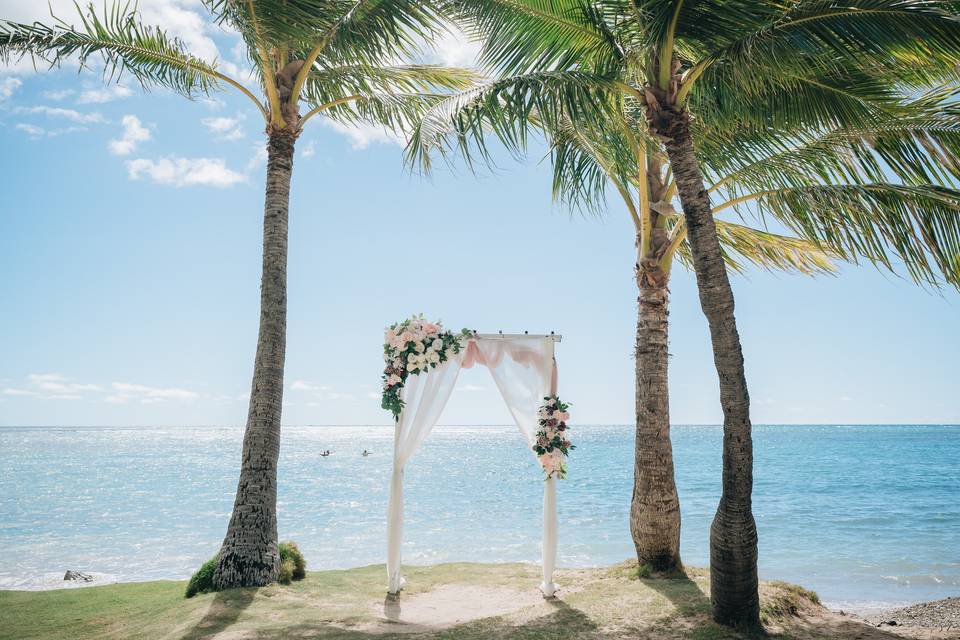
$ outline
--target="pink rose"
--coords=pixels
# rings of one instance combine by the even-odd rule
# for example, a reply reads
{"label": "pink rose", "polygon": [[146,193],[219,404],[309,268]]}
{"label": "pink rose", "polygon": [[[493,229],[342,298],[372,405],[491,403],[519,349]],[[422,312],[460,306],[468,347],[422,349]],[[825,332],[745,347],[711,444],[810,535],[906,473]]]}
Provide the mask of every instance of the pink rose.
{"label": "pink rose", "polygon": [[567,412],[554,412],[553,418],[560,421],[565,421],[569,420],[570,416]]}
{"label": "pink rose", "polygon": [[548,475],[553,472],[555,463],[554,457],[548,454],[546,454],[539,457],[539,460],[544,470]]}
{"label": "pink rose", "polygon": [[439,326],[433,323],[425,322],[422,326],[422,330],[427,334],[435,334],[439,332]]}

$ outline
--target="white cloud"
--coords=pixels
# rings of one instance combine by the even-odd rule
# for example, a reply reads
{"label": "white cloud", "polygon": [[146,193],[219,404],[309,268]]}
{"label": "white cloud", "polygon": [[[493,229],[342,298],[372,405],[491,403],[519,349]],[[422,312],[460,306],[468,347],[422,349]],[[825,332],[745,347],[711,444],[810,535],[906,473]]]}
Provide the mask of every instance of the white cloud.
{"label": "white cloud", "polygon": [[325,126],[349,138],[353,149],[365,149],[374,143],[395,144],[402,147],[406,144],[404,137],[377,125],[369,124],[348,125],[325,118],[323,122]]}
{"label": "white cloud", "polygon": [[58,101],[63,100],[68,97],[74,94],[76,92],[71,89],[65,89],[63,90],[45,91],[42,95],[46,98],[51,100]]}
{"label": "white cloud", "polygon": [[326,392],[331,390],[331,387],[326,385],[318,385],[308,381],[302,380],[296,380],[290,385],[291,390],[313,392]]}
{"label": "white cloud", "polygon": [[53,129],[49,129],[26,123],[17,123],[15,128],[28,134],[35,138],[44,136],[49,137],[53,137],[65,134],[83,131],[87,131],[86,127],[79,126],[75,126]]}
{"label": "white cloud", "polygon": [[122,119],[123,132],[120,139],[114,139],[109,141],[108,146],[109,151],[116,155],[127,155],[133,152],[136,148],[139,142],[148,141],[151,137],[150,131],[147,128],[143,127],[140,120],[134,115],[125,115]]}
{"label": "white cloud", "polygon": [[23,114],[34,114],[45,115],[50,117],[61,118],[80,123],[103,123],[107,122],[102,115],[96,112],[88,113],[82,113],[75,110],[56,107],[42,106],[35,106],[33,107],[20,107],[14,110],[14,113]]}
{"label": "white cloud", "polygon": [[253,147],[253,154],[248,162],[246,166],[246,170],[248,173],[265,164],[268,159],[268,152],[266,148],[263,144],[255,144]]}
{"label": "white cloud", "polygon": [[138,5],[143,21],[148,24],[161,25],[166,32],[182,40],[192,54],[208,62],[221,57],[216,44],[206,33],[215,27],[209,22],[209,15],[204,10],[203,14],[191,10],[192,7],[202,7],[201,3],[188,0],[141,0]]}
{"label": "white cloud", "polygon": [[56,373],[45,373],[43,374],[28,374],[26,380],[26,388],[7,388],[3,390],[3,395],[12,396],[33,397],[44,400],[81,400],[84,394],[100,392],[104,389],[100,386],[95,384],[88,384],[72,382],[68,378]]}
{"label": "white cloud", "polygon": [[198,103],[199,102],[208,108],[215,111],[220,109],[226,106],[226,102],[219,98],[214,96],[208,96],[206,97],[202,97],[198,99]]}
{"label": "white cloud", "polygon": [[[69,382],[68,380],[59,374],[29,374],[27,377],[29,383],[43,392],[54,393],[64,395],[70,395],[72,400],[75,394],[89,392],[98,392],[102,391],[102,387],[95,384],[86,384]],[[52,398],[56,396],[48,396]]]}
{"label": "white cloud", "polygon": [[10,98],[16,90],[17,91],[23,84],[20,79],[13,77],[8,77],[0,81],[0,103]]}
{"label": "white cloud", "polygon": [[27,378],[31,382],[59,382],[65,380],[64,376],[58,374],[52,373],[54,374],[28,374]]}
{"label": "white cloud", "polygon": [[110,385],[115,393],[105,398],[105,402],[120,404],[132,400],[137,400],[145,404],[174,400],[186,401],[195,400],[201,396],[197,393],[189,390],[178,388],[161,388],[132,383],[115,382]]}
{"label": "white cloud", "polygon": [[[140,0],[136,5],[143,23],[161,26],[168,34],[184,41],[191,53],[207,61],[221,58],[216,44],[209,34],[215,33],[223,35],[231,32],[213,23],[210,15],[198,0]],[[33,0],[3,0],[2,11],[4,19],[28,23],[39,21],[45,24],[52,23],[50,12],[69,24],[77,25],[78,14],[73,0],[51,0],[47,1]],[[27,59],[6,67],[7,73],[31,73],[34,67]],[[103,3],[94,2],[98,15],[102,15]],[[5,69],[0,62],[0,71]],[[87,3],[81,2],[81,7]]]}
{"label": "white cloud", "polygon": [[237,118],[223,117],[216,117],[206,118],[201,121],[204,126],[216,136],[220,140],[230,141],[244,138],[245,134],[241,126],[241,122],[246,118],[241,114]]}
{"label": "white cloud", "polygon": [[145,404],[169,401],[191,401],[201,398],[201,394],[187,389],[156,387],[133,383],[115,382],[108,386],[76,382],[58,373],[27,374],[25,384],[18,388],[6,387],[0,395],[9,396],[29,397],[41,400],[80,400],[93,394],[95,398],[100,397],[103,402],[111,404],[124,404],[130,401],[138,401]]}
{"label": "white cloud", "polygon": [[481,44],[471,40],[461,31],[452,26],[449,32],[435,42],[433,46],[437,61],[447,66],[466,67],[476,66]]}
{"label": "white cloud", "polygon": [[15,128],[28,134],[29,135],[37,137],[42,136],[46,134],[46,130],[40,127],[33,125],[25,123],[18,123]]}
{"label": "white cloud", "polygon": [[16,59],[12,57],[9,61],[5,63],[0,59],[0,75],[27,75],[37,73],[41,73],[45,71],[47,67],[41,61],[36,67],[29,58]]}
{"label": "white cloud", "polygon": [[96,89],[89,89],[82,92],[76,101],[81,104],[86,104],[91,103],[100,104],[110,102],[114,100],[128,97],[134,94],[128,87],[122,85],[114,85]]}
{"label": "white cloud", "polygon": [[246,180],[246,176],[228,168],[223,159],[168,157],[155,160],[143,158],[127,161],[129,179],[138,180],[144,176],[156,183],[178,187],[201,185],[220,187],[228,187]]}

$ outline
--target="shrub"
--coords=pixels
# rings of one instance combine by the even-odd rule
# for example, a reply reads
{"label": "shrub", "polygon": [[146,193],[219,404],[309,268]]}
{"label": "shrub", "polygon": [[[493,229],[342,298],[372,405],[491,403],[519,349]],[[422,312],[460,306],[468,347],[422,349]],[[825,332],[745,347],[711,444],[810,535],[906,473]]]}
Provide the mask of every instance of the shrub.
{"label": "shrub", "polygon": [[[301,580],[305,578],[306,573],[305,569],[306,565],[304,557],[302,553],[295,542],[289,541],[280,543],[279,548],[281,562],[280,577],[279,581],[284,584],[288,584],[292,580]],[[284,563],[288,561],[291,563],[290,578],[285,581],[281,578],[284,576]]]}
{"label": "shrub", "polygon": [[186,589],[185,597],[190,598],[200,593],[206,593],[214,591],[213,578],[218,558],[216,554],[214,557],[202,564],[200,568],[192,575]]}
{"label": "shrub", "polygon": [[295,567],[294,562],[288,558],[281,561],[278,577],[278,582],[285,585],[290,584],[292,580]]}

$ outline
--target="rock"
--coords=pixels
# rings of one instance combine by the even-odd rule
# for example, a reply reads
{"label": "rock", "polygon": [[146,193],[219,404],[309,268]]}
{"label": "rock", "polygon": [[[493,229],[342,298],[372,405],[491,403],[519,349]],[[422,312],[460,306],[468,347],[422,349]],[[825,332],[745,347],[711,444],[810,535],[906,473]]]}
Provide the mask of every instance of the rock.
{"label": "rock", "polygon": [[92,582],[94,578],[90,575],[79,571],[67,570],[64,576],[63,581],[73,581]]}
{"label": "rock", "polygon": [[893,611],[887,611],[868,618],[869,621],[877,626],[922,627],[933,629],[948,630],[960,630],[960,598],[952,597],[941,600],[930,602],[923,602]]}

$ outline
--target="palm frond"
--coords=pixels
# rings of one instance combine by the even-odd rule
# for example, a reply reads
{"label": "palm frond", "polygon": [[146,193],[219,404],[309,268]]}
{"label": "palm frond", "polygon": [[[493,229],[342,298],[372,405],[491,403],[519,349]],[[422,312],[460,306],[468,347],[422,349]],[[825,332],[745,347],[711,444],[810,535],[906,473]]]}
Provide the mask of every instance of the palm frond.
{"label": "palm frond", "polygon": [[111,81],[119,81],[123,74],[131,74],[145,87],[162,86],[189,97],[220,89],[220,83],[226,81],[242,90],[259,103],[246,89],[217,70],[215,61],[209,62],[193,56],[179,39],[170,37],[160,28],[141,25],[134,5],[117,3],[99,15],[90,4],[85,11],[79,9],[79,27],[75,28],[63,20],[57,19],[53,26],[0,21],[0,59],[7,61],[26,58],[55,67],[72,58],[85,67],[94,55],[104,63],[104,77]]}
{"label": "palm frond", "polygon": [[722,187],[729,190],[732,196],[779,187],[813,186],[817,184],[886,182],[893,176],[900,182],[911,185],[938,184],[957,185],[960,181],[960,118],[942,109],[940,103],[930,103],[924,97],[902,113],[866,126],[813,130],[785,136],[774,130],[740,131],[736,145],[730,145],[729,132],[704,129],[697,132],[698,152],[706,171],[716,182],[712,190]]}
{"label": "palm frond", "polygon": [[480,75],[471,70],[432,65],[410,65],[376,66],[356,64],[331,67],[315,67],[308,75],[304,87],[303,96],[306,102],[312,105],[324,104],[350,95],[367,96],[378,93],[393,93],[428,92],[464,90],[480,79]]}
{"label": "palm frond", "polygon": [[629,141],[623,134],[623,128],[634,124],[609,118],[599,123],[575,122],[565,119],[548,127],[538,120],[534,122],[544,129],[550,143],[553,172],[553,198],[573,209],[598,214],[605,210],[607,182],[612,183],[630,208],[635,205],[629,187],[635,186],[639,171],[636,157]]}
{"label": "palm frond", "polygon": [[[802,238],[807,239],[849,261],[856,262],[862,258],[896,272],[898,261],[915,281],[936,286],[942,281],[960,287],[960,191],[931,185],[911,186],[877,183],[864,185],[825,185],[771,190],[750,199],[759,217],[771,216]],[[745,215],[751,214],[745,202],[735,206]]]}
{"label": "palm frond", "polygon": [[532,70],[567,69],[575,65],[608,71],[624,54],[597,11],[596,3],[589,0],[450,0],[446,5],[461,28],[474,37],[484,42],[480,60],[485,64],[498,69],[504,74],[523,74]]}
{"label": "palm frond", "polygon": [[[770,271],[796,272],[807,275],[832,274],[836,272],[834,261],[837,257],[814,242],[800,238],[781,235],[722,220],[715,221],[723,257],[727,268],[738,273],[744,273],[748,263]],[[678,246],[677,255],[686,268],[692,269],[692,260],[689,244],[685,241]]]}
{"label": "palm frond", "polygon": [[444,94],[422,92],[424,93],[373,93],[354,97],[348,100],[336,101],[328,106],[319,110],[323,115],[343,124],[356,125],[367,123],[376,124],[409,140],[412,131],[425,112],[448,96]]}
{"label": "palm frond", "polygon": [[[744,28],[724,29],[714,19],[693,23],[694,31],[686,35],[711,50],[696,62],[711,65],[722,63],[728,75],[728,84],[750,86],[758,76],[776,77],[814,74],[828,75],[849,63],[911,75],[916,80],[935,81],[953,70],[960,61],[960,26],[957,22],[955,3],[924,0],[846,0],[842,4],[831,0],[814,0],[784,5],[777,3],[753,3],[771,10],[763,26],[757,24],[757,15],[746,14]],[[729,20],[742,20],[744,15],[723,6],[712,17],[724,16]],[[750,26],[760,27],[749,33]],[[690,26],[690,15],[684,25]]]}
{"label": "palm frond", "polygon": [[603,122],[616,103],[618,87],[616,82],[596,74],[564,71],[545,71],[510,77],[482,84],[445,98],[432,107],[416,125],[408,150],[408,161],[429,170],[433,151],[445,156],[456,148],[470,164],[477,158],[490,160],[487,138],[492,135],[514,154],[524,151],[533,126],[530,121],[535,118],[542,122],[559,123],[566,118],[575,121],[595,119]]}

